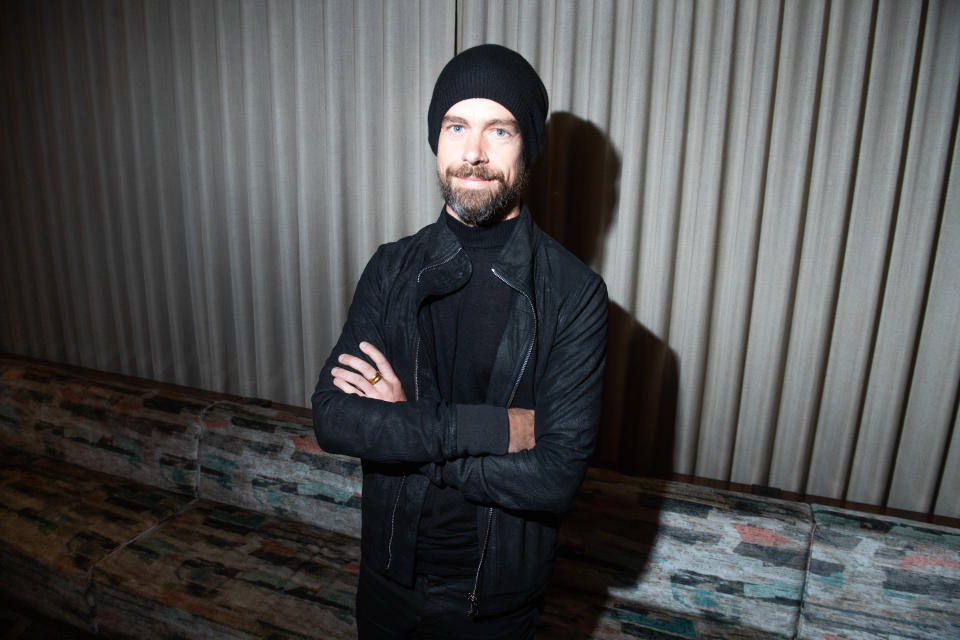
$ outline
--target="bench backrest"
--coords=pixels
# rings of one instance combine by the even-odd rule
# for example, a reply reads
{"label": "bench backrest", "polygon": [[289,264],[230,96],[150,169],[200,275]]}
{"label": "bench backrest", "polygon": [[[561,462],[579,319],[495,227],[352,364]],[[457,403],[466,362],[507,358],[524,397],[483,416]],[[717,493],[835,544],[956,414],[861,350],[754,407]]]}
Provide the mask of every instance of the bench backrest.
{"label": "bench backrest", "polygon": [[229,402],[218,402],[204,414],[200,454],[199,496],[315,525],[356,537],[360,537],[360,501],[362,478],[360,461],[354,458],[326,453],[317,444],[308,414]]}
{"label": "bench backrest", "polygon": [[358,459],[325,453],[316,443],[307,409],[277,408],[200,392],[193,395],[184,390],[135,379],[0,356],[0,448],[41,455],[193,496],[214,500],[323,527],[355,537],[360,535],[361,464]]}
{"label": "bench backrest", "polygon": [[592,468],[562,526],[553,581],[565,587],[607,596],[610,615],[617,616],[622,627],[652,625],[645,612],[668,612],[672,617],[663,629],[678,633],[678,637],[726,637],[732,627],[750,631],[752,637],[791,638],[796,630],[802,597],[809,542],[813,524],[809,505],[661,480],[631,477]]}
{"label": "bench backrest", "polygon": [[71,369],[0,358],[0,446],[64,460],[74,464],[194,496],[199,478],[197,461],[203,403],[193,398],[120,380],[114,381],[102,376],[89,376]]}

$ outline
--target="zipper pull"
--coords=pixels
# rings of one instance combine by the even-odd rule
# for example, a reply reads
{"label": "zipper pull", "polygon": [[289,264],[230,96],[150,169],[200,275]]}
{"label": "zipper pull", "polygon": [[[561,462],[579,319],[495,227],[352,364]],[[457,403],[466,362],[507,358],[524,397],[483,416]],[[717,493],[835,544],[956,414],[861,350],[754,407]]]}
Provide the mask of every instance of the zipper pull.
{"label": "zipper pull", "polygon": [[478,599],[475,591],[471,591],[468,595],[468,606],[467,615],[471,618],[477,617],[478,613]]}

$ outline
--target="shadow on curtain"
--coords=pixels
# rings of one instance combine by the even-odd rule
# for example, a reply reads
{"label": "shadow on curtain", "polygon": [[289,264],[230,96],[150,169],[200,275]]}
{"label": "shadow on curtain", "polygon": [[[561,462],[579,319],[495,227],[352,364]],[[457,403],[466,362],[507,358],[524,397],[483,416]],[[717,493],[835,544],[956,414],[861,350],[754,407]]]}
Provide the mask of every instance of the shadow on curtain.
{"label": "shadow on curtain", "polygon": [[[677,359],[672,349],[617,303],[609,304],[609,325],[602,416],[593,465],[636,475],[666,477],[671,473],[675,438],[678,379]],[[570,113],[558,112],[549,119],[544,153],[533,168],[525,199],[538,224],[586,264],[595,264],[617,207],[620,160],[608,137],[595,125]],[[649,554],[639,554],[633,566],[625,566],[610,574],[611,588],[633,584],[644,571],[649,561]],[[650,549],[657,534],[657,518],[647,518],[648,525],[635,532],[639,548]],[[643,505],[644,509],[659,512],[662,506],[651,495],[651,502]],[[577,518],[577,505],[569,517]],[[626,520],[631,521],[629,514],[623,514]]]}
{"label": "shadow on curtain", "polygon": [[[676,354],[663,340],[641,324],[620,305],[611,302],[609,308],[609,326],[603,412],[594,464],[634,475],[666,477],[672,472],[678,390],[678,368]],[[549,119],[543,154],[533,170],[525,199],[538,224],[586,264],[595,264],[617,207],[620,160],[608,137],[595,125],[568,112],[556,112]]]}

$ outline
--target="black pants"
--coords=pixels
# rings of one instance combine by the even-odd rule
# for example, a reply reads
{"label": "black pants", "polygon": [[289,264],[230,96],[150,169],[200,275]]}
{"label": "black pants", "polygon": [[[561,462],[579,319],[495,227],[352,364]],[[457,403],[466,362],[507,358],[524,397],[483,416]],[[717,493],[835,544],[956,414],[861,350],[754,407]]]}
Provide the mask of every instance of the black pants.
{"label": "black pants", "polygon": [[365,570],[361,562],[356,608],[356,618],[360,640],[402,639],[435,640],[525,640],[533,637],[540,615],[541,604],[533,603],[499,616],[469,618],[467,594],[473,589],[473,577],[452,579],[433,576],[418,576],[413,589],[409,589],[372,570]]}

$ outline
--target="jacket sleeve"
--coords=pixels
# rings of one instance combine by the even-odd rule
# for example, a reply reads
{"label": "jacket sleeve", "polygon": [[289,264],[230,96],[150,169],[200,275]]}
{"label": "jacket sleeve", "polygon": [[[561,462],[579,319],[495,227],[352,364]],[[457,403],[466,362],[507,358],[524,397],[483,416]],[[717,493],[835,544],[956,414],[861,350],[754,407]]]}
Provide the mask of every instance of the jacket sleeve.
{"label": "jacket sleeve", "polygon": [[541,352],[538,357],[547,359],[547,367],[535,392],[535,423],[536,443],[533,449],[511,454],[462,457],[444,464],[441,471],[444,483],[458,488],[465,497],[476,502],[495,505],[508,509],[563,512],[568,509],[585,475],[589,458],[593,451],[600,414],[607,328],[608,299],[604,282],[596,275],[565,302],[560,312],[556,337],[548,353]]}
{"label": "jacket sleeve", "polygon": [[[341,353],[349,353],[365,359],[358,345],[364,340],[380,348],[389,359],[402,350],[390,348],[383,319],[392,312],[387,307],[387,293],[396,279],[396,267],[388,257],[385,247],[381,247],[368,263],[357,285],[345,325],[320,374],[312,399],[313,424],[318,444],[327,451],[382,462],[440,462],[462,456],[502,454],[507,451],[509,434],[506,425],[506,409],[471,405],[454,405],[433,401],[389,403],[344,393],[332,384],[331,371]],[[491,420],[499,419],[504,426],[492,432],[475,428],[475,415],[485,415]],[[411,370],[412,366],[402,367],[390,360],[395,369]],[[404,388],[407,395],[412,395],[412,389]],[[465,428],[457,429],[462,420]]]}

